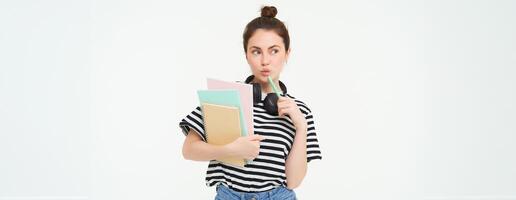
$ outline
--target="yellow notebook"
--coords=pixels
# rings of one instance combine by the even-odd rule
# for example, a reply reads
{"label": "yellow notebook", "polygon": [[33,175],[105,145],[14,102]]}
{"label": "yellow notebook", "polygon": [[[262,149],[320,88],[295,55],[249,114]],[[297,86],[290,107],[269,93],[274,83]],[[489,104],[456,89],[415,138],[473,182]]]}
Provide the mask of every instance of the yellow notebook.
{"label": "yellow notebook", "polygon": [[[207,139],[207,143],[215,145],[224,145],[232,142],[241,136],[240,117],[240,112],[237,107],[223,106],[214,104],[204,103],[200,106],[202,106],[202,110],[205,130]],[[232,158],[230,157],[228,158],[219,159],[219,161],[236,166],[243,167],[246,163],[244,159],[236,158]]]}

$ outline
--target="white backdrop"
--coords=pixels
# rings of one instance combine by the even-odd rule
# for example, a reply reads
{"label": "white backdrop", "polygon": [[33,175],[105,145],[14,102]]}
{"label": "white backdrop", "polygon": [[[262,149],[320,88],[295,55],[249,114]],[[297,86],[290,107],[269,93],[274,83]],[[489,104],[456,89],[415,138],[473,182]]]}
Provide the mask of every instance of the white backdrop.
{"label": "white backdrop", "polygon": [[275,4],[279,11],[278,18],[285,21],[291,34],[292,53],[282,77],[291,94],[305,101],[313,110],[324,160],[311,162],[304,182],[296,191],[299,199],[320,199],[321,195],[335,199],[394,199],[399,200],[428,199],[516,199],[516,13],[516,1],[318,1],[314,2],[286,1],[205,1],[21,1],[0,1],[0,199],[213,199],[216,191],[203,185],[207,163],[186,161],[181,157],[181,147],[184,137],[178,127],[178,121],[197,105],[196,90],[205,88],[205,77],[234,81],[244,79],[250,72],[243,53],[241,35],[247,22],[258,16],[261,5]]}

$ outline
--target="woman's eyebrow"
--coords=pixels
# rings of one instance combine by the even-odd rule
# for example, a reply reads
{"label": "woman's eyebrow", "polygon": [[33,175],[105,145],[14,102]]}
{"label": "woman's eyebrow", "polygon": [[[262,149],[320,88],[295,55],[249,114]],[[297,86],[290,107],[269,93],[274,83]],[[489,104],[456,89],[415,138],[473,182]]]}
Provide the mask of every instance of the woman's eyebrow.
{"label": "woman's eyebrow", "polygon": [[[257,49],[262,49],[260,47],[254,46],[249,47],[252,49],[254,48]],[[279,45],[272,45],[274,46],[270,46],[268,49],[274,48],[275,47],[279,47]]]}

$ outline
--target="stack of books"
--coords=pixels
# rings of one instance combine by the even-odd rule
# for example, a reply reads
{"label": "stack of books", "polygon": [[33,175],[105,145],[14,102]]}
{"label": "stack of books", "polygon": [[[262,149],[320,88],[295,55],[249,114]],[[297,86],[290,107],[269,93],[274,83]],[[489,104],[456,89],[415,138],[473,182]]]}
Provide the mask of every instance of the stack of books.
{"label": "stack of books", "polygon": [[[207,81],[208,90],[198,90],[198,95],[203,116],[204,126],[208,144],[225,145],[232,142],[242,136],[247,136],[254,133],[253,116],[253,90],[252,85],[243,83],[229,82],[209,78]],[[243,167],[248,161],[244,159],[227,157],[218,160],[221,162],[239,167]]]}

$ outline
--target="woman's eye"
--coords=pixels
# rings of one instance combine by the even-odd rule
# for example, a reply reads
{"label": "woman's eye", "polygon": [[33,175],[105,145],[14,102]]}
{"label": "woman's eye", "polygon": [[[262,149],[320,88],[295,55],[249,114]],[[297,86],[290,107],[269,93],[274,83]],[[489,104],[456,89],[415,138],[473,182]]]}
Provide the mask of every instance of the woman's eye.
{"label": "woman's eye", "polygon": [[260,53],[261,52],[254,50],[256,51],[252,51],[252,54],[255,55],[259,55]]}
{"label": "woman's eye", "polygon": [[275,54],[279,52],[277,49],[273,49],[272,52],[272,54]]}

